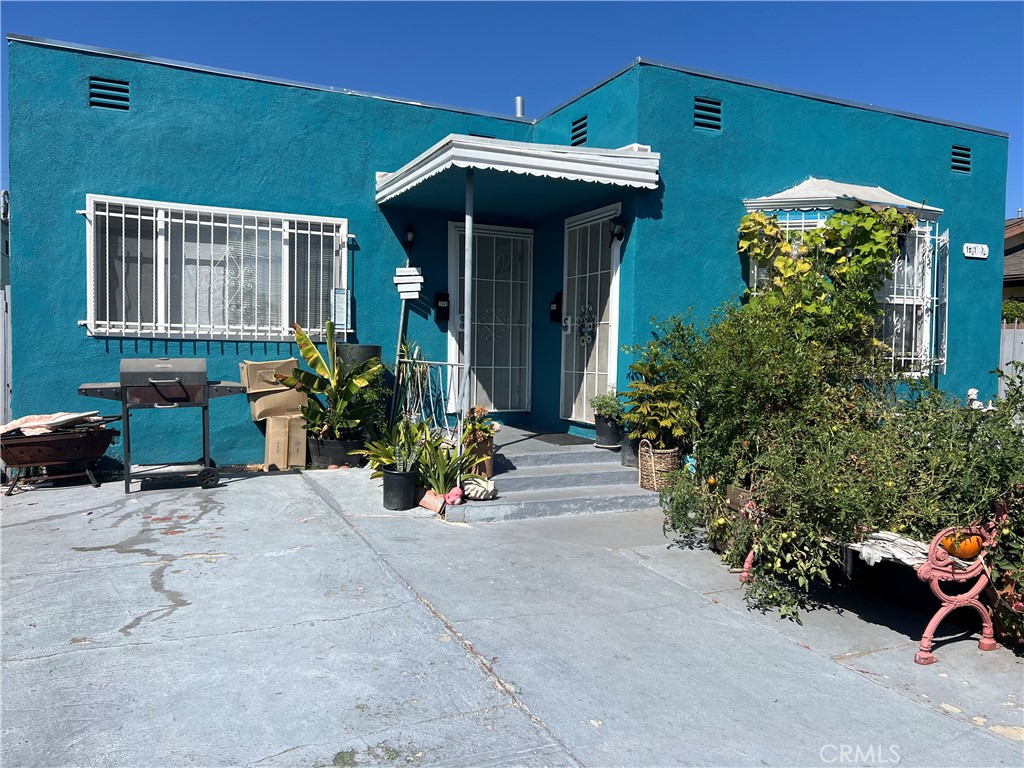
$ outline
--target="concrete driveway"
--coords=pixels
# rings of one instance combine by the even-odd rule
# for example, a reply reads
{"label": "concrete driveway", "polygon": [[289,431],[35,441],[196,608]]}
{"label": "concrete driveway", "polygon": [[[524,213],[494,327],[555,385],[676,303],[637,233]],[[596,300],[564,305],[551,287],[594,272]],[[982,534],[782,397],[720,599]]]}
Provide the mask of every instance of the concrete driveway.
{"label": "concrete driveway", "polygon": [[174,488],[122,495],[120,485],[26,492],[5,500],[2,517],[2,766],[310,766],[407,765],[481,766],[858,765],[1024,765],[1022,660],[1005,650],[981,654],[972,639],[950,632],[930,668],[911,661],[925,617],[872,603],[855,590],[835,590],[844,611],[814,611],[802,626],[747,611],[737,581],[710,552],[667,549],[657,514],[599,515],[473,525],[383,513],[376,482],[361,470],[230,478],[218,489]]}

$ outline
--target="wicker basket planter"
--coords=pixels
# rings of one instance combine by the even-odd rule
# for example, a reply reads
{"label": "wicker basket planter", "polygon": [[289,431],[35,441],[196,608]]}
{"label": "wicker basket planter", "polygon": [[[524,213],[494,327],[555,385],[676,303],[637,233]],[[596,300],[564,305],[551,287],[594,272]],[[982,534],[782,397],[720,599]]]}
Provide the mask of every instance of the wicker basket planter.
{"label": "wicker basket planter", "polygon": [[680,468],[680,456],[681,452],[680,448],[662,449],[653,449],[652,444],[647,440],[641,440],[639,448],[639,481],[640,487],[647,490],[658,491],[668,485],[667,474]]}

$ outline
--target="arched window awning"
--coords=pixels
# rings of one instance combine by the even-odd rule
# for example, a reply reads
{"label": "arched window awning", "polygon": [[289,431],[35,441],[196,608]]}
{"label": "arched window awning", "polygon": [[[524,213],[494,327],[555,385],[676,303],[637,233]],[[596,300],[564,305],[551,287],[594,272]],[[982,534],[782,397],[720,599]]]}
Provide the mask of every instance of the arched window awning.
{"label": "arched window awning", "polygon": [[771,195],[743,200],[747,211],[824,210],[848,211],[863,205],[876,206],[890,206],[915,214],[920,220],[935,221],[942,215],[943,209],[927,205],[895,194],[881,187],[859,185],[812,177],[795,186]]}

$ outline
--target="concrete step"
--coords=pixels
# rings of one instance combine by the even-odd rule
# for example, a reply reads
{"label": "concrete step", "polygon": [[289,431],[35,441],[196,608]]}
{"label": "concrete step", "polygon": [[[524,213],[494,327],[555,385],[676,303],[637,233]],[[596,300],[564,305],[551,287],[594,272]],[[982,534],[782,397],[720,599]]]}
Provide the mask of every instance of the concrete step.
{"label": "concrete step", "polygon": [[448,508],[447,519],[451,522],[493,522],[553,516],[633,511],[659,508],[659,497],[657,493],[644,490],[634,483],[602,486],[590,492],[581,492],[581,488],[566,488],[511,492],[507,493],[492,501],[479,501]]}
{"label": "concrete step", "polygon": [[533,450],[527,451],[517,450],[515,444],[504,448],[495,447],[495,472],[501,472],[507,470],[554,465],[603,463],[604,464],[620,464],[620,452],[596,448],[592,446],[574,446],[558,448],[552,445],[551,450]]}
{"label": "concrete step", "polygon": [[495,475],[493,479],[499,494],[512,492],[564,488],[595,488],[608,485],[625,485],[637,479],[637,469],[623,467],[617,462],[602,461],[595,463],[578,463],[529,466]]}

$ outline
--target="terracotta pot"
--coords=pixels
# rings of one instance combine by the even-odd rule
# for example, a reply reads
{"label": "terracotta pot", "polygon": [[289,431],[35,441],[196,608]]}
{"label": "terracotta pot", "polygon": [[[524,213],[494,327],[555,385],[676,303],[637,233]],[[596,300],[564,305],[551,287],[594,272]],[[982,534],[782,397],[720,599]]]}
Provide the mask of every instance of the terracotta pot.
{"label": "terracotta pot", "polygon": [[416,490],[416,501],[419,506],[439,514],[443,513],[446,507],[445,497],[433,491],[418,487]]}
{"label": "terracotta pot", "polygon": [[476,457],[482,457],[486,459],[470,471],[475,474],[479,474],[489,479],[493,476],[493,436],[491,436],[480,442],[472,444],[467,448],[467,452]]}

